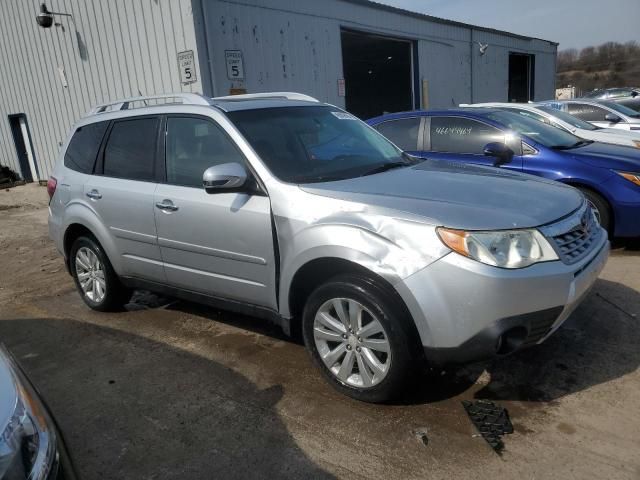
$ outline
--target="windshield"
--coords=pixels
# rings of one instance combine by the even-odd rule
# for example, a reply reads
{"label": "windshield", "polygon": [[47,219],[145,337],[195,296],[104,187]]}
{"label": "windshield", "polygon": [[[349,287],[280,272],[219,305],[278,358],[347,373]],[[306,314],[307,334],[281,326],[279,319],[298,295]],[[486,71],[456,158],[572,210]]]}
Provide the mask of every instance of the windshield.
{"label": "windshield", "polygon": [[378,172],[397,166],[410,165],[412,161],[380,134],[355,117],[334,107],[322,106],[296,106],[258,109],[230,112],[227,115],[245,137],[272,173],[282,181],[294,183],[309,183],[345,179]]}
{"label": "windshield", "polygon": [[547,125],[532,118],[523,116],[512,112],[504,111],[500,111],[487,114],[488,118],[502,124],[510,129],[535,141],[547,147],[560,149],[573,148],[584,143],[580,138],[566,131],[559,128]]}
{"label": "windshield", "polygon": [[598,128],[593,125],[570,114],[566,112],[559,110],[546,106],[536,106],[535,108],[571,125],[576,128],[587,130],[597,130]]}
{"label": "windshield", "polygon": [[640,118],[640,113],[637,112],[626,106],[612,102],[600,102],[609,108],[618,112],[628,117],[635,118]]}

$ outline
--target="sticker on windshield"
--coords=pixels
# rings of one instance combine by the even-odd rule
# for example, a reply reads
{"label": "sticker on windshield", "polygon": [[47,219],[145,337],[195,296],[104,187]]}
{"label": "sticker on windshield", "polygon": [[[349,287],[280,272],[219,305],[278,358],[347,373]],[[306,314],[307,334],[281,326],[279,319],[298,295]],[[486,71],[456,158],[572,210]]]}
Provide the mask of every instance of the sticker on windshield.
{"label": "sticker on windshield", "polygon": [[358,119],[354,116],[346,112],[332,111],[331,113],[336,117],[339,119],[344,120],[356,120]]}

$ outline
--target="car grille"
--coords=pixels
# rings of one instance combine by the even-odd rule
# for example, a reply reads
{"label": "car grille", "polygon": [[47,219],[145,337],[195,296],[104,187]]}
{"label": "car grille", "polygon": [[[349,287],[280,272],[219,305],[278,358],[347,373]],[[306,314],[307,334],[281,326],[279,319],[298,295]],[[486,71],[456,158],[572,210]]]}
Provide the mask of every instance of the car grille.
{"label": "car grille", "polygon": [[561,222],[569,226],[566,231],[551,236],[556,251],[562,261],[566,264],[573,264],[586,257],[595,246],[603,232],[595,220],[593,215],[588,207],[584,207],[567,221]]}

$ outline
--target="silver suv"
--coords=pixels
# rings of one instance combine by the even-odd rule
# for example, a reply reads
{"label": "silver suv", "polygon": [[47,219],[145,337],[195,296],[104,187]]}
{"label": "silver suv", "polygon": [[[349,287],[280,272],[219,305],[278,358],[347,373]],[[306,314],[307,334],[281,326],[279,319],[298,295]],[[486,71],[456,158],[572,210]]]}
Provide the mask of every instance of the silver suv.
{"label": "silver suv", "polygon": [[96,311],[123,307],[133,288],[142,288],[274,320],[288,332],[300,326],[306,346],[328,380],[339,390],[359,400],[381,402],[399,394],[407,383],[415,381],[423,366],[465,362],[507,353],[544,341],[569,315],[589,290],[609,255],[609,242],[578,190],[553,182],[489,167],[417,160],[407,155],[374,130],[345,111],[300,94],[276,93],[213,98],[189,94],[129,99],[98,107],[73,128],[50,181],[50,234],[62,255],[85,303]]}

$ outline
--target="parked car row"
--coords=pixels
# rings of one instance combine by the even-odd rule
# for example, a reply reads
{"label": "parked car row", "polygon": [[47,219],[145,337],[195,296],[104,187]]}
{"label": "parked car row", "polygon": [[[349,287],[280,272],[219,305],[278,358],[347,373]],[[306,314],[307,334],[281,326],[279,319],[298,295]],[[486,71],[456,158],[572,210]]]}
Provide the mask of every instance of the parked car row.
{"label": "parked car row", "polygon": [[596,89],[582,96],[589,99],[602,100],[623,105],[637,111],[640,111],[640,88],[626,87],[628,88],[618,88]]}
{"label": "parked car row", "polygon": [[587,99],[576,99],[572,100],[558,100],[543,102],[539,103],[568,113],[578,118],[588,122],[599,128],[616,129],[635,131],[640,131],[640,113],[623,105],[607,101],[599,101]]}
{"label": "parked car row", "polygon": [[[405,386],[422,380],[423,368],[505,355],[546,340],[564,321],[588,293],[609,255],[609,241],[594,212],[620,234],[631,233],[638,187],[624,172],[637,170],[629,147],[616,147],[616,169],[598,167],[612,151],[527,117],[497,109],[460,109],[451,111],[396,114],[370,122],[390,140],[344,110],[295,93],[270,93],[213,98],[181,93],[157,97],[126,99],[98,107],[73,127],[49,182],[49,231],[86,305],[98,311],[121,308],[136,287],[255,315],[279,323],[287,332],[299,325],[311,356],[329,382],[341,392],[363,401],[382,402],[401,395]],[[597,185],[607,183],[612,187],[601,194],[586,193],[556,180],[567,162],[575,162],[574,170]],[[611,203],[611,213],[597,205],[601,198]]]}
{"label": "parked car row", "polygon": [[368,123],[404,150],[420,158],[476,164],[500,166],[504,169],[528,173],[574,186],[582,191],[600,224],[615,237],[640,237],[640,154],[639,148],[601,143],[579,137],[565,129],[549,125],[545,119],[551,118],[551,109],[540,107],[535,111],[530,106],[502,106],[463,108],[440,111],[417,111],[391,114],[369,120]]}

